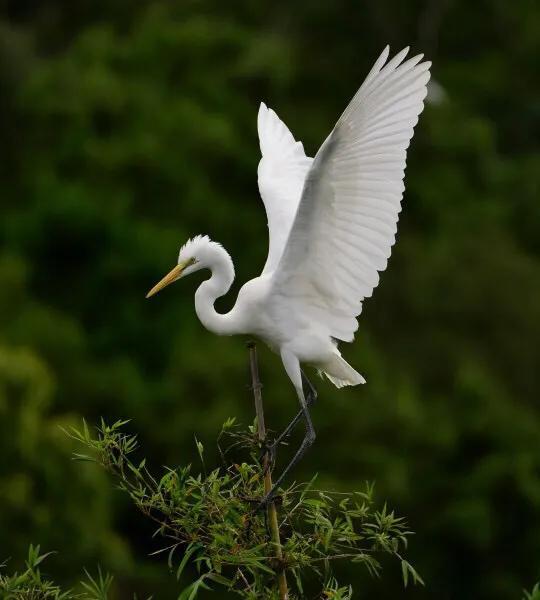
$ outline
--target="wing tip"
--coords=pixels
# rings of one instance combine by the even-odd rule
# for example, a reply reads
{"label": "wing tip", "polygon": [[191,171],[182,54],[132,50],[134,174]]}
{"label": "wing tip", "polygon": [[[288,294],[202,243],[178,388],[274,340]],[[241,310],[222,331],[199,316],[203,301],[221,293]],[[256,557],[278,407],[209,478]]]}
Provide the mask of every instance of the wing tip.
{"label": "wing tip", "polygon": [[293,149],[295,152],[299,147],[304,154],[302,144],[296,141],[293,135],[285,124],[273,109],[268,107],[264,102],[260,102],[257,120],[257,125],[260,149],[263,156],[268,153],[283,151],[289,152]]}
{"label": "wing tip", "polygon": [[[409,53],[411,49],[411,46],[406,46],[394,55],[391,60],[399,65],[403,60]],[[382,66],[386,66],[388,59],[390,55],[390,45],[387,44],[384,48],[376,62],[378,63],[381,62]],[[420,53],[408,59],[411,61],[413,60],[419,63],[425,57],[424,53]],[[427,68],[431,68],[431,61],[424,61],[421,65],[430,64]]]}
{"label": "wing tip", "polygon": [[392,64],[392,68],[397,68],[403,61],[409,52],[410,50],[410,46],[406,46],[395,55],[394,56],[389,63],[387,63],[386,67],[389,67],[390,64]]}
{"label": "wing tip", "polygon": [[268,108],[264,101],[261,101],[259,105],[258,114],[258,124],[260,127],[261,121],[267,113],[268,112]]}
{"label": "wing tip", "polygon": [[384,48],[376,62],[381,64],[381,68],[387,61],[390,53],[390,46],[388,43]]}
{"label": "wing tip", "polygon": [[257,126],[259,141],[260,149],[262,154],[264,155],[266,143],[266,130],[268,126],[268,119],[272,112],[264,101],[261,101],[259,107],[257,118]]}

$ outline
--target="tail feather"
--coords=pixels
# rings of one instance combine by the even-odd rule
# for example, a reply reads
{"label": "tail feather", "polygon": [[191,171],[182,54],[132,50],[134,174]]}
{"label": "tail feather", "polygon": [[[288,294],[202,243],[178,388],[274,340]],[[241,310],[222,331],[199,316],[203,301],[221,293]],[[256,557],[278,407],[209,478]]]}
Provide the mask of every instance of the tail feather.
{"label": "tail feather", "polygon": [[338,388],[346,386],[352,386],[365,383],[367,381],[337,353],[322,369],[322,371],[327,378]]}

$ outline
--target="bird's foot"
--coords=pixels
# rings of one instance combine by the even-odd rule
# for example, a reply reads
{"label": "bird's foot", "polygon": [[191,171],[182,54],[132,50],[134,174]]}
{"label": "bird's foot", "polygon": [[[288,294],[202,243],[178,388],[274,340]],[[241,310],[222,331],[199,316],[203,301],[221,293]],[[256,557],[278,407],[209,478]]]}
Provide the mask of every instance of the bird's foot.
{"label": "bird's foot", "polygon": [[272,467],[274,466],[277,454],[277,450],[279,446],[283,445],[287,445],[291,434],[289,431],[285,431],[274,439],[272,442],[264,442],[262,448],[261,453],[259,459],[262,463],[264,456],[268,453],[270,457],[271,461]]}
{"label": "bird's foot", "polygon": [[272,490],[266,495],[265,495],[255,508],[255,512],[266,511],[271,503],[278,504],[282,503],[282,497],[276,494],[276,490]]}
{"label": "bird's foot", "polygon": [[[262,445],[261,451],[259,457],[259,462],[263,464],[266,470],[273,470],[275,463],[276,459],[277,445],[276,441],[269,443],[265,441]],[[265,465],[265,460],[267,461]]]}

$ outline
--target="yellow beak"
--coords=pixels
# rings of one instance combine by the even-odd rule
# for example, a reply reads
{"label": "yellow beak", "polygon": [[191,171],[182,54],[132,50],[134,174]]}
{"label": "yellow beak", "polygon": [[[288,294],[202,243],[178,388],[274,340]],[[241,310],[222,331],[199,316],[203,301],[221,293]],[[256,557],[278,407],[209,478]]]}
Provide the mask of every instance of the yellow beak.
{"label": "yellow beak", "polygon": [[157,293],[170,284],[177,280],[181,275],[186,265],[180,264],[176,266],[164,277],[147,293],[146,298],[149,298]]}

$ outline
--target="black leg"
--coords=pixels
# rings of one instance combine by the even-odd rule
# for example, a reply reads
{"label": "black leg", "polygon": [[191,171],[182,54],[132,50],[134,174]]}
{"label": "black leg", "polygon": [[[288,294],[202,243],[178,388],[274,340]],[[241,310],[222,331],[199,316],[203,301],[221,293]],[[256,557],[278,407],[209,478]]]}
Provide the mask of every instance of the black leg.
{"label": "black leg", "polygon": [[[282,433],[270,444],[269,448],[272,458],[272,463],[278,446],[289,436],[296,425],[304,415],[303,410],[300,410],[286,427]],[[317,399],[317,394],[316,390],[303,371],[301,371],[303,387],[307,406],[309,408],[314,405]]]}
{"label": "black leg", "polygon": [[[299,394],[299,399],[301,408],[298,419],[293,420],[294,424],[301,418],[305,420],[306,434],[299,448],[293,458],[274,483],[270,491],[261,502],[258,508],[263,508],[267,506],[269,501],[273,498],[277,490],[287,475],[303,457],[316,438],[316,433],[312,421],[307,400]],[[312,392],[315,391],[307,379],[303,373],[303,383],[307,382]],[[314,397],[316,398],[316,392]]]}

